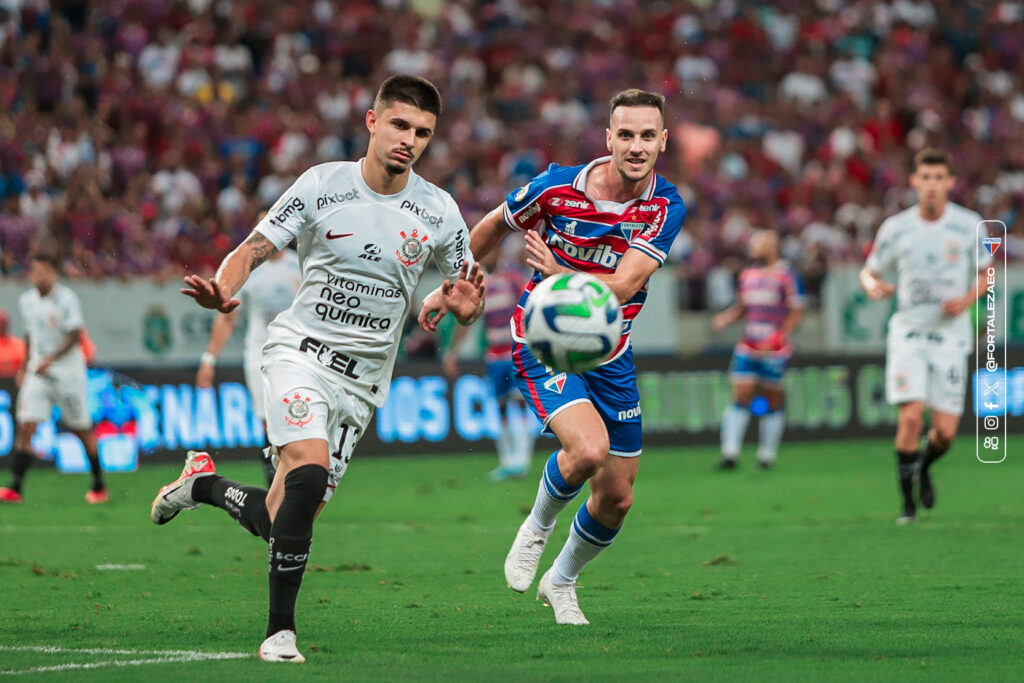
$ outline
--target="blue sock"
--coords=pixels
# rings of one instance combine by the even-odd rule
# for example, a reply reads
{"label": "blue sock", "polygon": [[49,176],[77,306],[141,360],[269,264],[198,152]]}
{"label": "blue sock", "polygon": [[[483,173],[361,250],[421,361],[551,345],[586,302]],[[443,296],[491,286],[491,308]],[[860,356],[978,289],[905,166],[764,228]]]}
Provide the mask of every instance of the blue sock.
{"label": "blue sock", "polygon": [[574,487],[567,483],[560,472],[557,461],[558,450],[549,457],[544,469],[535,502],[527,523],[535,533],[548,533],[554,526],[557,514],[572,501],[582,488],[582,483]]}

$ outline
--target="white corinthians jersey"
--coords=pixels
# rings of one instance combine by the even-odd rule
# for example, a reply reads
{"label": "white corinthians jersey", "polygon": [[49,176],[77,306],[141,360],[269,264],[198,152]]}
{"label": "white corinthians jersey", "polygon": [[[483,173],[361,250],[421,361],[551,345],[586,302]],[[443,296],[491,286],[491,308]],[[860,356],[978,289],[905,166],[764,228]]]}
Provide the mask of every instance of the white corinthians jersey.
{"label": "white corinthians jersey", "polygon": [[943,213],[936,221],[924,221],[916,205],[886,219],[880,227],[872,250],[865,265],[871,270],[883,274],[896,272],[898,306],[890,321],[889,332],[890,341],[908,341],[942,345],[956,351],[969,352],[972,347],[972,336],[968,310],[953,319],[941,311],[942,302],[964,295],[975,280],[978,270],[989,265],[993,257],[980,244],[977,227],[982,218],[976,213],[954,203],[948,203]]}
{"label": "white corinthians jersey", "polygon": [[[42,296],[35,287],[26,291],[19,297],[18,306],[29,337],[29,356],[28,369],[33,372],[38,366],[43,358],[55,352],[63,343],[69,333],[84,326],[84,321],[78,296],[69,288],[57,282],[47,296]],[[84,358],[79,344],[57,359],[52,366],[55,370],[85,368]]]}
{"label": "white corinthians jersey", "polygon": [[284,249],[279,257],[265,262],[252,273],[238,295],[246,315],[247,328],[245,342],[245,352],[259,352],[268,337],[268,326],[278,314],[289,308],[301,283],[302,278],[298,255],[292,249]]}
{"label": "white corinthians jersey", "polygon": [[467,227],[452,197],[411,171],[406,189],[395,195],[379,195],[363,182],[360,162],[327,162],[305,171],[255,228],[280,249],[296,237],[303,280],[291,307],[271,322],[265,355],[284,347],[298,352],[363,398],[378,406],[383,405],[387,394],[404,321],[410,309],[414,293],[429,260],[434,261],[444,277],[455,280],[465,259],[472,265]]}

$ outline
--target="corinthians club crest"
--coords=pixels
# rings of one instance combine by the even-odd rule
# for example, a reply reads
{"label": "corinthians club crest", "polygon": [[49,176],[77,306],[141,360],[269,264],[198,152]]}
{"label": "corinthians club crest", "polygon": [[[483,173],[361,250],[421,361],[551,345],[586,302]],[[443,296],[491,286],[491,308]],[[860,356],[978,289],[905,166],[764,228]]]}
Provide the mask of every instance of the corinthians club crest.
{"label": "corinthians club crest", "polygon": [[400,235],[404,241],[396,252],[399,261],[406,266],[411,266],[419,262],[423,257],[425,253],[424,243],[428,241],[430,235],[424,234],[421,238],[417,229],[413,229],[411,234],[407,235],[405,231],[400,231]]}
{"label": "corinthians club crest", "polygon": [[294,392],[292,396],[283,398],[283,402],[288,406],[285,418],[286,422],[295,426],[302,427],[310,422],[313,416],[309,403],[312,400],[307,396],[303,397],[298,392]]}

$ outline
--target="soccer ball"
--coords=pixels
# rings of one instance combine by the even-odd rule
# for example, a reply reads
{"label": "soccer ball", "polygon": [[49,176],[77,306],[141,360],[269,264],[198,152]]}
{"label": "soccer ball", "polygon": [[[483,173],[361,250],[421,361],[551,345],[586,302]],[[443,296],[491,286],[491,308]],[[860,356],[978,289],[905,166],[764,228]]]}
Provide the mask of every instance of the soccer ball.
{"label": "soccer ball", "polygon": [[606,284],[586,273],[563,273],[546,278],[533,289],[526,301],[523,318],[525,336],[529,349],[542,363],[556,370],[577,373],[594,369],[609,358],[615,349],[622,334],[623,322],[622,311],[617,298]]}

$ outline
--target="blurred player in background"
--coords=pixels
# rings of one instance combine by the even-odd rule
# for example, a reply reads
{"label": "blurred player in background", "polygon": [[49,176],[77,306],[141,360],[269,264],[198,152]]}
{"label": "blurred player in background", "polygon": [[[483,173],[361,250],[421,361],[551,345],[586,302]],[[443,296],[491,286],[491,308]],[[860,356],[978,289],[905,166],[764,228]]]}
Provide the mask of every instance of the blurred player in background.
{"label": "blurred player in background", "polygon": [[21,295],[18,304],[19,312],[25,323],[26,341],[29,351],[27,369],[18,394],[16,413],[17,426],[11,458],[12,481],[9,487],[0,488],[0,502],[21,503],[23,480],[32,460],[31,441],[38,423],[50,420],[54,405],[59,405],[62,423],[81,440],[92,473],[93,483],[85,498],[89,504],[108,503],[109,495],[105,487],[98,454],[98,447],[87,402],[86,362],[82,352],[81,340],[84,323],[79,298],[71,289],[57,282],[58,273],[56,260],[47,255],[37,254],[31,259],[27,276],[33,287]]}
{"label": "blurred player in background", "polygon": [[[507,260],[498,267],[501,249],[494,249],[478,261],[488,274],[485,284],[486,309],[483,316],[486,347],[484,357],[488,376],[497,402],[501,424],[501,432],[495,443],[500,465],[488,475],[491,480],[498,481],[525,476],[532,458],[535,436],[532,421],[527,420],[520,407],[525,405],[521,394],[514,382],[515,370],[512,359],[514,343],[509,324],[527,280],[519,265]],[[453,381],[458,377],[458,347],[472,328],[460,326],[456,331],[443,361],[445,374]],[[510,413],[510,403],[514,407]]]}
{"label": "blurred player in background", "polygon": [[[886,219],[880,226],[871,251],[860,274],[861,285],[873,301],[897,294],[898,308],[889,321],[886,358],[886,394],[888,402],[899,406],[895,447],[903,513],[896,521],[902,525],[917,520],[913,480],[917,479],[920,504],[931,509],[937,500],[929,468],[950,448],[962,415],[967,382],[967,358],[973,347],[969,308],[984,291],[984,281],[978,271],[984,271],[993,260],[986,248],[979,248],[977,229],[982,216],[947,199],[955,183],[948,154],[940,150],[923,149],[914,158],[910,182],[919,203]],[[931,425],[922,454],[919,447],[925,406],[931,409]],[[895,274],[896,286],[883,280],[883,276]]]}
{"label": "blurred player in background", "polygon": [[[504,564],[508,587],[523,593],[533,583],[542,553],[558,516],[589,480],[591,497],[577,510],[567,542],[552,566],[539,580],[538,597],[553,608],[557,624],[589,624],[579,607],[575,587],[580,570],[614,540],[630,508],[642,445],[639,399],[630,335],[632,323],[647,298],[646,282],[664,260],[681,227],[687,210],[675,186],[654,173],[654,165],[668,143],[664,120],[664,97],[655,93],[629,89],[612,97],[606,143],[610,155],[580,166],[562,167],[555,164],[513,193],[471,230],[473,256],[481,258],[496,248],[509,230],[524,231],[529,264],[536,272],[523,293],[513,319],[517,384],[545,429],[557,435],[562,447],[547,460],[532,511],[519,529]],[[624,332],[611,359],[595,370],[579,374],[558,373],[538,362],[523,342],[522,308],[534,285],[557,272],[587,272],[608,284],[623,306]],[[441,307],[425,303],[419,320],[427,330],[437,326],[427,315]]]}
{"label": "blurred player in background", "polygon": [[[196,385],[200,388],[210,388],[213,382],[217,357],[230,338],[241,310],[247,313],[243,365],[246,385],[250,394],[253,411],[265,422],[265,410],[260,367],[262,348],[268,337],[268,326],[278,314],[290,306],[302,280],[297,252],[286,248],[272,255],[261,268],[254,270],[238,295],[241,304],[239,308],[215,317],[207,347],[202,356],[196,379]],[[268,487],[273,482],[275,471],[270,458],[264,455],[261,459]]]}
{"label": "blurred player in background", "polygon": [[752,235],[749,245],[749,254],[754,263],[740,272],[737,299],[734,305],[714,317],[713,328],[718,332],[730,324],[745,317],[744,333],[735,348],[730,370],[734,401],[724,411],[721,428],[721,460],[718,466],[723,469],[735,469],[751,413],[751,404],[756,396],[763,396],[767,402],[767,412],[759,417],[759,445],[757,456],[759,466],[766,470],[774,463],[785,425],[783,378],[793,350],[789,337],[801,320],[805,305],[802,285],[798,275],[787,263],[779,259],[779,236],[774,230],[759,230]]}
{"label": "blurred player in background", "polygon": [[314,519],[337,487],[374,410],[386,401],[402,328],[427,263],[432,259],[447,279],[434,294],[461,324],[471,324],[483,311],[483,276],[469,252],[467,228],[452,197],[410,170],[434,135],[442,101],[435,87],[423,78],[402,75],[390,77],[381,86],[365,122],[370,135],[366,157],[359,161],[325,163],[307,169],[279,199],[246,240],[224,259],[212,281],[190,274],[182,291],[204,307],[229,313],[241,304],[235,297],[254,270],[296,239],[304,277],[291,306],[271,323],[261,362],[268,437],[279,463],[271,489],[243,485],[217,475],[209,454],[190,451],[182,477],[161,489],[152,504],[151,517],[156,524],[166,524],[181,511],[205,502],[225,510],[244,527],[269,543],[269,613],[267,633],[258,653],[263,661],[297,663],[305,661],[296,646],[295,604],[311,549]]}
{"label": "blurred player in background", "polygon": [[13,335],[9,334],[9,317],[7,311],[0,307],[0,377],[13,379],[16,386],[20,386],[24,371],[26,356],[26,345],[22,339]]}

